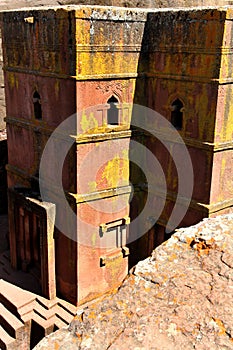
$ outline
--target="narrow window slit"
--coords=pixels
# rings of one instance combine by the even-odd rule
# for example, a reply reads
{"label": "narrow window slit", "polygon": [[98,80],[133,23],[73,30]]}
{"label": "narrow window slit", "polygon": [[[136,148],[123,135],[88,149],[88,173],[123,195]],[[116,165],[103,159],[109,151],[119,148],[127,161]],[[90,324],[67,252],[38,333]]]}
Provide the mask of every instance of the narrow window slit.
{"label": "narrow window slit", "polygon": [[110,106],[107,113],[107,121],[108,125],[119,125],[119,108],[118,110],[117,105],[119,102],[113,95],[107,102]]}
{"label": "narrow window slit", "polygon": [[181,130],[183,125],[183,103],[178,99],[177,99],[172,103],[171,108],[171,122],[174,127],[179,130]]}
{"label": "narrow window slit", "polygon": [[39,94],[36,90],[33,95],[33,100],[34,110],[34,114],[35,118],[40,120],[41,118],[42,120],[42,114],[41,99]]}

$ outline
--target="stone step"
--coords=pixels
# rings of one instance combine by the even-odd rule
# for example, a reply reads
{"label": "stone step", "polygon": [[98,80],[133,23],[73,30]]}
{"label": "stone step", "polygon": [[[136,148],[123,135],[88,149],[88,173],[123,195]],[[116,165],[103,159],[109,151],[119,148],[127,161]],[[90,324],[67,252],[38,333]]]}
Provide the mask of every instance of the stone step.
{"label": "stone step", "polygon": [[55,322],[55,326],[58,328],[56,329],[60,329],[68,326],[68,324],[58,317],[56,317]]}
{"label": "stone step", "polygon": [[26,305],[20,306],[19,306],[16,304],[11,300],[9,300],[7,295],[4,295],[0,293],[0,302],[13,314],[20,319],[22,318],[24,322],[28,319],[29,316],[28,316],[33,310],[35,306],[35,298],[34,300],[30,300]]}
{"label": "stone step", "polygon": [[75,312],[73,312],[65,307],[60,303],[51,304],[49,309],[47,304],[46,306],[43,302],[42,304],[40,299],[40,302],[37,297],[36,303],[34,307],[34,312],[45,320],[49,320],[55,316],[62,320],[66,325],[70,323],[73,319],[75,314],[76,314],[76,310],[75,308]]}
{"label": "stone step", "polygon": [[37,314],[35,311],[31,317],[31,318],[34,322],[44,329],[44,337],[52,332],[57,328],[58,329],[62,328],[67,327],[72,320],[73,319],[72,317],[68,319],[64,320],[64,315],[62,316],[58,314],[54,314],[51,318],[46,320],[39,315],[41,314]]}
{"label": "stone step", "polygon": [[24,327],[24,323],[22,322],[16,317],[1,303],[0,304],[0,323],[1,325],[10,336],[17,339],[20,335],[25,326]]}
{"label": "stone step", "polygon": [[57,308],[53,307],[50,309],[48,309],[46,308],[37,301],[35,305],[33,310],[41,317],[45,320],[48,320],[52,318],[55,314],[55,309]]}
{"label": "stone step", "polygon": [[4,330],[2,326],[0,326],[0,349],[3,350],[10,350],[15,348],[16,339],[12,337]]}
{"label": "stone step", "polygon": [[77,307],[61,299],[57,298],[57,303],[58,307],[61,307],[73,316],[76,315],[77,309]]}
{"label": "stone step", "polygon": [[33,308],[31,311],[31,305],[30,307],[30,311],[28,307],[28,312],[21,316],[20,317],[21,320],[25,323],[31,322],[30,321],[33,317],[34,313]]}
{"label": "stone step", "polygon": [[71,313],[64,308],[63,307],[62,305],[57,305],[56,312],[56,316],[63,321],[67,325],[72,321],[76,313]]}
{"label": "stone step", "polygon": [[57,329],[67,327],[74,317],[78,308],[58,298],[54,298],[53,300],[49,300],[36,294],[27,291],[1,279],[0,282],[0,322],[2,326],[2,340],[0,344],[0,350],[6,349],[8,350],[12,349],[25,350],[25,345],[30,343],[30,325],[34,324],[34,332],[38,324],[38,328],[41,336],[45,336]]}
{"label": "stone step", "polygon": [[56,319],[55,315],[51,318],[48,320],[46,320],[40,316],[40,315],[35,312],[34,312],[31,319],[37,324],[44,329],[44,336],[48,335],[49,334],[54,331],[54,324],[55,326]]}
{"label": "stone step", "polygon": [[34,294],[24,290],[9,283],[4,280],[0,279],[0,302],[13,314],[17,317],[20,318],[31,311],[32,311],[35,305],[35,296]]}
{"label": "stone step", "polygon": [[53,308],[54,307],[56,307],[57,303],[57,299],[55,298],[51,300],[46,299],[43,297],[37,295],[36,297],[36,301],[46,309],[49,310]]}
{"label": "stone step", "polygon": [[58,298],[56,298],[52,300],[48,300],[42,297],[37,296],[36,301],[37,301],[37,305],[35,309],[35,310],[39,312],[43,318],[48,319],[54,315],[58,316],[59,318],[65,322],[65,324],[69,324],[72,320],[75,315],[76,315],[77,307],[74,306]]}

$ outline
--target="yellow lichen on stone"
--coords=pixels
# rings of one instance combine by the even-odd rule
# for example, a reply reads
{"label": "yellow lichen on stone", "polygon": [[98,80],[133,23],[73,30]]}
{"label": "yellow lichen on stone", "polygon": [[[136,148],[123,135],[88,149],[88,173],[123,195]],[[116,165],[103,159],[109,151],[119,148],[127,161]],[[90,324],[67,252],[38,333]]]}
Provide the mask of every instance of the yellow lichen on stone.
{"label": "yellow lichen on stone", "polygon": [[[78,79],[86,76],[120,74],[137,73],[139,54],[135,49],[127,52],[126,54],[124,51],[124,47],[130,45],[129,41],[131,37],[130,35],[126,35],[124,22],[117,21],[114,14],[107,19],[104,12],[101,8],[96,11],[88,9],[89,17],[81,9],[75,11],[76,23],[76,33],[75,33],[77,49],[76,70],[76,78]],[[128,22],[127,31],[130,31],[132,24],[129,20]],[[120,14],[118,8],[118,16],[125,16],[124,10]],[[94,17],[98,15],[98,19]]]}
{"label": "yellow lichen on stone", "polygon": [[91,239],[92,243],[92,247],[95,247],[96,245],[96,240],[97,236],[96,238],[96,233],[93,233]]}
{"label": "yellow lichen on stone", "polygon": [[96,181],[90,181],[88,184],[89,191],[91,192],[95,192],[97,190],[97,186]]}
{"label": "yellow lichen on stone", "polygon": [[14,73],[12,72],[8,72],[8,79],[10,87],[12,88],[16,87],[18,90],[18,81]]}
{"label": "yellow lichen on stone", "polygon": [[119,186],[119,185],[128,181],[129,175],[129,161],[124,158],[120,158],[117,154],[114,158],[107,162],[107,164],[104,169],[102,175],[102,181],[106,182],[110,188],[115,188]]}
{"label": "yellow lichen on stone", "polygon": [[90,113],[88,117],[85,113],[83,113],[81,118],[81,122],[80,122],[82,130],[84,133],[88,133],[95,132],[96,129],[98,129],[98,123],[93,114],[94,113]]}

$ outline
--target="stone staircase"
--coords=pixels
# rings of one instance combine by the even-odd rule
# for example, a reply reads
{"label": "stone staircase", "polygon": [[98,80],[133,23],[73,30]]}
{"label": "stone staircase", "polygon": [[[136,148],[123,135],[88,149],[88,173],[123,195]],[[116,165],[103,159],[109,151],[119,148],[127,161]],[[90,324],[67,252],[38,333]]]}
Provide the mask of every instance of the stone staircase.
{"label": "stone staircase", "polygon": [[31,349],[45,336],[56,330],[66,326],[72,321],[78,308],[58,298],[52,300],[48,300],[44,298],[15,286],[1,279],[0,284],[0,350],[10,350],[14,349],[21,350],[27,350]]}

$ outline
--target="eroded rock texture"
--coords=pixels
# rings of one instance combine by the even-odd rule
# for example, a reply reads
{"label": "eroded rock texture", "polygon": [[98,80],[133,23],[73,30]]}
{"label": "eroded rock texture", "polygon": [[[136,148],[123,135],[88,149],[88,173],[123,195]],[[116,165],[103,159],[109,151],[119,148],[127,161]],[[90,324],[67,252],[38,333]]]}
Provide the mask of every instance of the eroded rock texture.
{"label": "eroded rock texture", "polygon": [[231,5],[233,1],[229,0],[178,0],[174,2],[173,0],[141,0],[143,1],[135,0],[46,0],[15,0],[11,1],[7,0],[1,0],[0,8],[6,9],[10,9],[24,7],[59,5],[76,4],[94,5],[111,6],[135,7],[150,8],[158,8],[169,7],[173,8],[178,7],[205,6],[214,6]]}
{"label": "eroded rock texture", "polygon": [[82,310],[67,329],[59,331],[44,339],[36,348],[37,350],[52,349],[131,349],[178,349],[195,349],[202,350],[233,349],[233,315],[232,311],[233,295],[233,215],[228,215],[212,219],[206,219],[201,223],[189,228],[179,230],[166,242],[154,250],[152,256],[139,263],[120,288],[114,295],[110,295]]}

